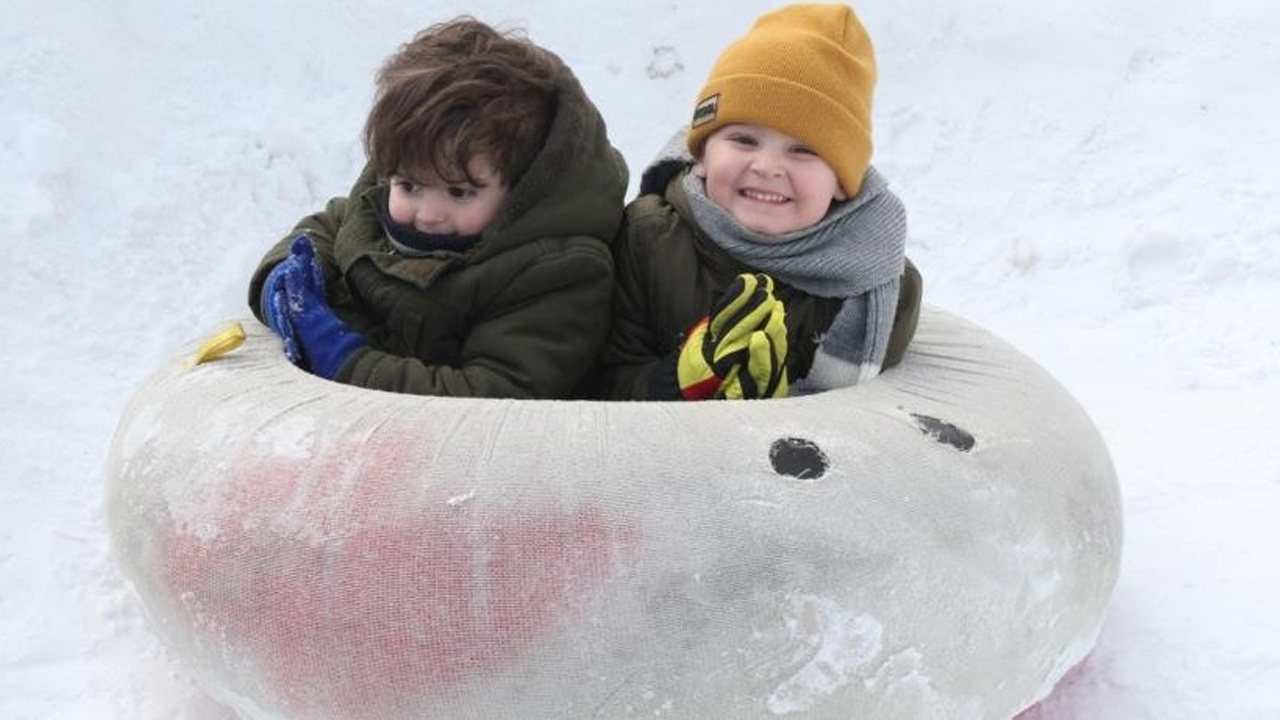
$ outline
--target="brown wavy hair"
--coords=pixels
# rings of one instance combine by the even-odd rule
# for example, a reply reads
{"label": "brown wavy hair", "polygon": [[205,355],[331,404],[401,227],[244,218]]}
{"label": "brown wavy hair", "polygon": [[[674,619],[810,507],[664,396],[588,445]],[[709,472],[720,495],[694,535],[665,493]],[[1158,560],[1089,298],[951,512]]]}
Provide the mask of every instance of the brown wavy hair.
{"label": "brown wavy hair", "polygon": [[560,60],[516,32],[504,33],[465,15],[424,29],[385,61],[378,73],[376,98],[363,130],[364,149],[379,177],[433,170],[446,183],[475,182],[467,167],[475,157],[485,156],[506,186],[514,185],[543,146],[556,110],[556,80]]}

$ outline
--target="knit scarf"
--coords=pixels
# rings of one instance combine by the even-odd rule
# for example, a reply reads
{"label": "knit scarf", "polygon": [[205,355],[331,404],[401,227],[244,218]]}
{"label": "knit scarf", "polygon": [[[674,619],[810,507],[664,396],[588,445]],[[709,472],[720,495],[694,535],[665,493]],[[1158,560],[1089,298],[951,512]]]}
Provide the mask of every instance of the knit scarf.
{"label": "knit scarf", "polygon": [[834,203],[824,218],[812,226],[781,235],[765,235],[747,229],[707,196],[704,181],[688,171],[681,183],[696,223],[714,243],[743,263],[811,295],[845,300],[827,332],[815,340],[819,345],[807,376],[792,386],[797,395],[851,385],[878,375],[887,350],[897,304],[900,278],[904,265],[906,226],[904,207],[875,168],[869,168],[859,193],[846,201]]}

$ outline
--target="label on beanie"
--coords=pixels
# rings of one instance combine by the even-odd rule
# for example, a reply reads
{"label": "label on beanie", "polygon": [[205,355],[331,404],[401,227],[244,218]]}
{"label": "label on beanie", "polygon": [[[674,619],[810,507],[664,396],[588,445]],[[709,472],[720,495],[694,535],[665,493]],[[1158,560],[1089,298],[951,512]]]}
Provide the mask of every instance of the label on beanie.
{"label": "label on beanie", "polygon": [[698,103],[695,109],[691,127],[695,128],[699,126],[715,120],[718,108],[718,102],[720,95],[716,94]]}

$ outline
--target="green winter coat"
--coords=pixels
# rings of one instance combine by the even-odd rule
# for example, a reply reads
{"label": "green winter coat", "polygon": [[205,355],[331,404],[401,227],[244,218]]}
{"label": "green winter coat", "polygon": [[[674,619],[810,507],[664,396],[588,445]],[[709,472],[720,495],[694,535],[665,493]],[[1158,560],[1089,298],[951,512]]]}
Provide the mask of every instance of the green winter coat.
{"label": "green winter coat", "polygon": [[[696,225],[677,174],[666,186],[665,194],[643,194],[627,207],[623,227],[614,245],[617,282],[614,293],[612,328],[594,384],[596,396],[615,399],[672,399],[673,368],[669,358],[681,345],[685,332],[708,313],[708,309],[739,273],[754,271],[717,246]],[[785,304],[789,354],[786,364],[790,383],[806,376],[817,348],[816,339],[828,329],[844,300],[810,295],[775,279],[775,295]],[[915,331],[922,295],[922,280],[917,268],[908,260],[901,278],[898,303],[883,368],[899,363]]]}
{"label": "green winter coat", "polygon": [[260,292],[269,270],[286,256],[292,239],[302,232],[309,236],[325,266],[327,297],[338,316],[370,342],[351,356],[333,379],[344,383],[386,391],[462,397],[567,398],[590,370],[607,335],[613,271],[608,244],[620,225],[628,174],[621,156],[609,143],[602,118],[566,67],[560,76],[557,109],[546,143],[510,191],[505,205],[474,247],[464,252],[439,251],[418,259],[396,253],[376,211],[389,189],[367,166],[346,197],[334,198],[323,211],[305,218],[267,253],[249,284],[249,305],[261,320]]}

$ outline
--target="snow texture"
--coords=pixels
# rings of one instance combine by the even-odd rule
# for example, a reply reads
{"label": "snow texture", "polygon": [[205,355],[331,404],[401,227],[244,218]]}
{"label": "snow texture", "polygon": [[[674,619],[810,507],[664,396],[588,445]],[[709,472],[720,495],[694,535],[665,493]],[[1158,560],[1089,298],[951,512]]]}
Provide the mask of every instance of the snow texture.
{"label": "snow texture", "polygon": [[[1274,447],[1274,415],[1280,403],[1280,192],[1280,7],[1268,0],[1230,2],[878,0],[857,5],[880,55],[875,161],[907,205],[911,227],[907,252],[925,273],[927,300],[987,326],[1048,368],[1088,409],[1108,443],[1125,493],[1125,553],[1119,584],[1095,652],[1027,719],[1270,718],[1279,716],[1280,607],[1280,467]],[[245,281],[267,244],[350,183],[361,163],[358,137],[377,64],[413,31],[458,12],[521,28],[566,59],[597,101],[631,167],[640,168],[689,113],[692,99],[715,55],[773,2],[578,3],[556,0],[415,3],[283,2],[261,5],[126,0],[104,3],[5,0],[0,28],[0,247],[13,268],[0,295],[0,421],[0,718],[228,718],[231,711],[205,696],[161,646],[107,555],[102,474],[112,434],[130,396],[181,342],[244,310]],[[919,660],[903,652],[892,671],[910,677]],[[305,436],[286,433],[272,439],[286,447]]]}

